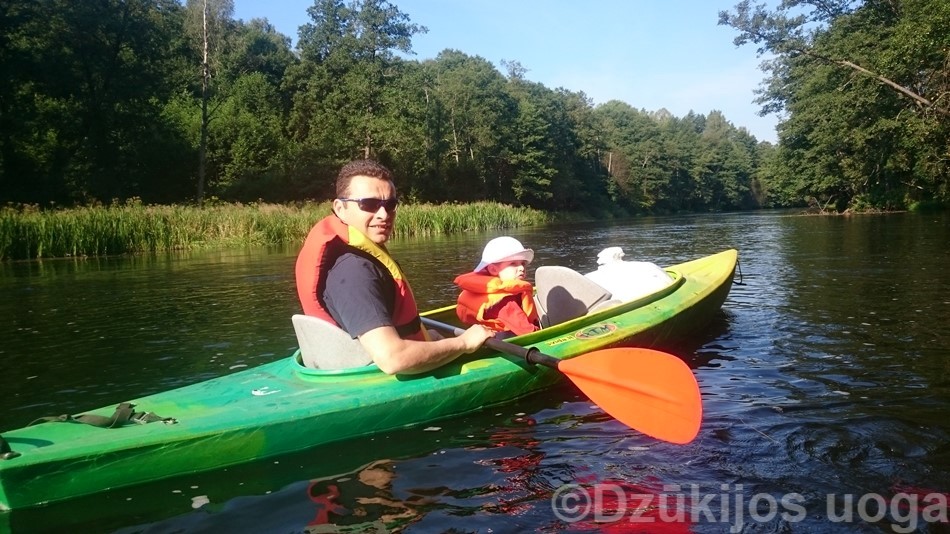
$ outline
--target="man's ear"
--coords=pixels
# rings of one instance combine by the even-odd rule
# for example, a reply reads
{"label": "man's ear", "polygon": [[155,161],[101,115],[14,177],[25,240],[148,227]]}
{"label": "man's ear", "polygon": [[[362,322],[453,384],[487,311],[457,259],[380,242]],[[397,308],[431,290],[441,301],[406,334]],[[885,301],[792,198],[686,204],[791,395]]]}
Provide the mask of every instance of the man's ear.
{"label": "man's ear", "polygon": [[337,199],[333,199],[331,207],[333,212],[342,220],[342,213],[345,207],[345,203],[341,200]]}

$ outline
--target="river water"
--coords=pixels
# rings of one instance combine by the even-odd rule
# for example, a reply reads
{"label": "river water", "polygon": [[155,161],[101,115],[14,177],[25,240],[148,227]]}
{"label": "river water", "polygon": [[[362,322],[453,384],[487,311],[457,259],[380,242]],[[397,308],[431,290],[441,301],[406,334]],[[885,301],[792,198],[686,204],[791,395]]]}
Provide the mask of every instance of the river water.
{"label": "river water", "polygon": [[[569,384],[499,409],[242,466],[98,495],[72,502],[0,514],[0,530],[19,532],[323,532],[339,530],[366,532],[521,532],[525,531],[708,532],[946,532],[950,468],[950,216],[905,214],[821,218],[769,212],[647,218],[629,221],[516,230],[510,233],[537,251],[534,265],[558,264],[589,272],[600,249],[620,245],[629,259],[670,265],[733,247],[740,251],[740,268],[728,299],[713,321],[671,349],[693,367],[703,395],[705,417],[697,440],[683,446],[658,442],[621,425],[599,411]],[[243,369],[291,354],[297,344],[288,318],[298,310],[293,279],[294,250],[275,249],[0,264],[0,373],[0,430],[23,426],[39,416],[75,413]],[[446,304],[456,297],[452,277],[475,266],[482,245],[496,233],[398,240],[390,248],[410,277],[422,309]]]}

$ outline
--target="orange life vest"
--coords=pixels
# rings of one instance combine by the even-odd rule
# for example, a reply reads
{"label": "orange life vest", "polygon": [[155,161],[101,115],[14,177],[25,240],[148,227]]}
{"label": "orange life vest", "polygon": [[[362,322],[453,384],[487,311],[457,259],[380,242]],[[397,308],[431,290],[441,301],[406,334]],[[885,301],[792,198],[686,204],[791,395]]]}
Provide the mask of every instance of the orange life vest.
{"label": "orange life vest", "polygon": [[394,301],[395,307],[392,319],[396,328],[404,339],[428,340],[428,336],[420,321],[417,306],[411,289],[402,271],[386,250],[370,240],[358,230],[344,223],[335,215],[330,215],[318,222],[310,231],[296,261],[295,271],[298,296],[305,314],[317,317],[338,326],[326,309],[322,297],[327,273],[339,256],[354,249],[366,252],[381,263],[392,277],[396,292]]}
{"label": "orange life vest", "polygon": [[506,297],[513,295],[520,295],[520,304],[529,321],[536,323],[538,318],[533,299],[533,287],[529,282],[522,280],[515,280],[503,281],[497,277],[473,272],[469,272],[458,276],[454,281],[462,290],[458,298],[456,312],[460,320],[467,324],[481,324],[498,331],[506,330],[504,323],[497,319],[489,319],[484,317],[485,312]]}

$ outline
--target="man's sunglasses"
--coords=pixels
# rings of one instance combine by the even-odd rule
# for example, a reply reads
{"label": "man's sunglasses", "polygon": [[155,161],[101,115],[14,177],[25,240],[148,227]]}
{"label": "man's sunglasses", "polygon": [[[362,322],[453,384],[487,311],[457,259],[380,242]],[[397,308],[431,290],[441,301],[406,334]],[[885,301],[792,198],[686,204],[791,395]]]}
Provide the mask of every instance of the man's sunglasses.
{"label": "man's sunglasses", "polygon": [[336,199],[346,202],[356,202],[360,210],[371,213],[376,213],[380,207],[384,207],[388,213],[396,209],[398,202],[398,198],[394,197],[389,199],[369,198],[340,198]]}

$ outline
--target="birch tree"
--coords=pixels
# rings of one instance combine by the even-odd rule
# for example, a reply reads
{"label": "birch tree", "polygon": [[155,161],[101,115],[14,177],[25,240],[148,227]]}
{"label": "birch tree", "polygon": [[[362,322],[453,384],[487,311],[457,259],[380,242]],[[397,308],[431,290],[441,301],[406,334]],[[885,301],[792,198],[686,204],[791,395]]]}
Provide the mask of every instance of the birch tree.
{"label": "birch tree", "polygon": [[214,94],[214,78],[219,68],[228,26],[232,19],[234,9],[233,0],[188,0],[186,6],[188,14],[186,28],[198,52],[200,68],[200,107],[201,113],[198,151],[199,157],[196,197],[198,204],[203,204],[207,178],[207,164],[209,124],[212,119],[209,103]]}

